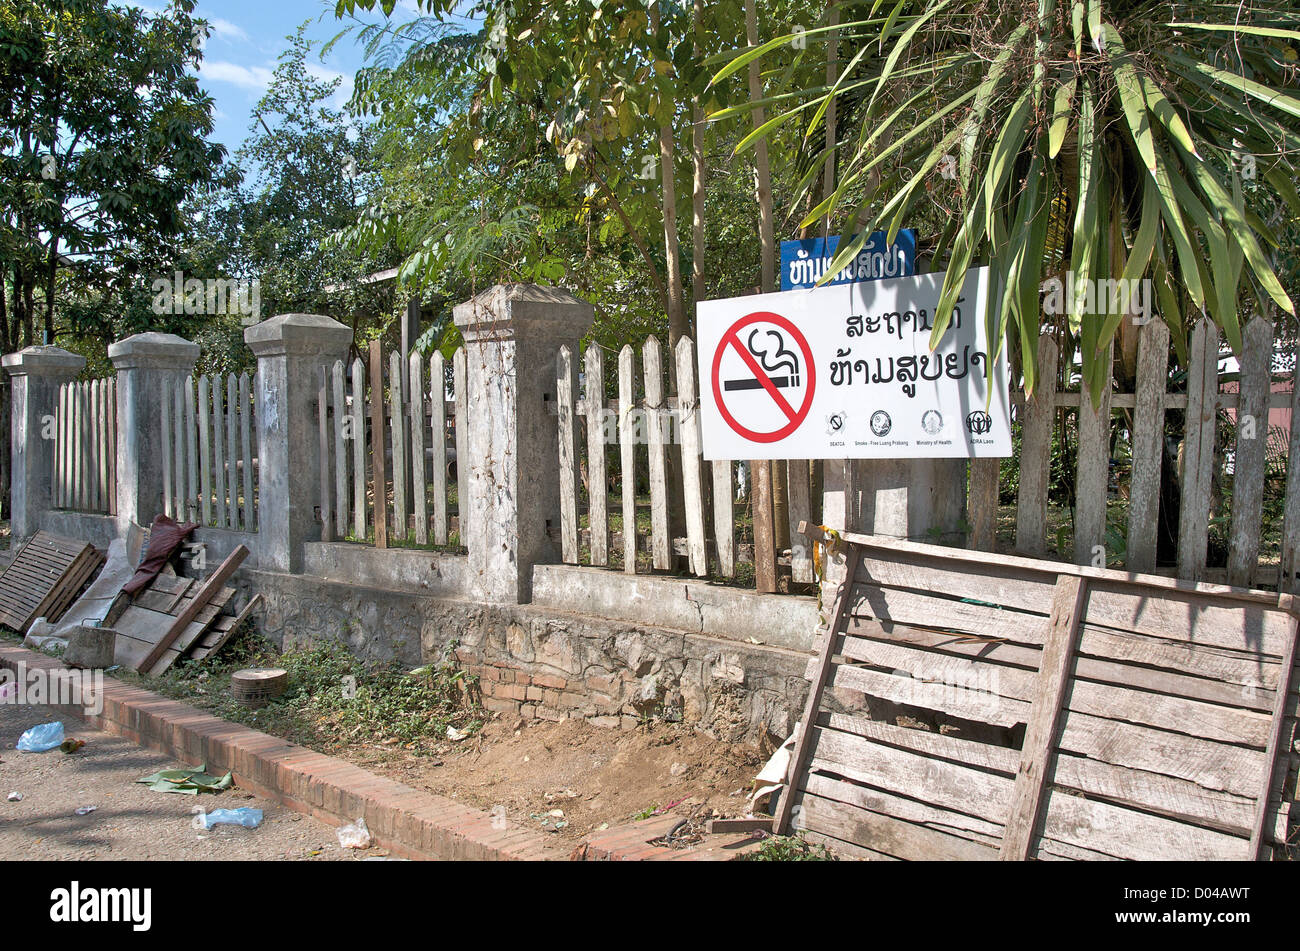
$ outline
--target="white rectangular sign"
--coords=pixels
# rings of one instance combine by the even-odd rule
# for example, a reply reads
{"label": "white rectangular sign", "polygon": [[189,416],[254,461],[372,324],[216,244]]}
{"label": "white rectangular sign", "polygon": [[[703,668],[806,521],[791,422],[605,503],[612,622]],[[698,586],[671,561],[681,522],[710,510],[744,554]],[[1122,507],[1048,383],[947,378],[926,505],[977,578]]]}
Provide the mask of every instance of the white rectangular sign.
{"label": "white rectangular sign", "polygon": [[703,452],[705,460],[867,458],[1005,457],[1012,453],[1005,353],[997,360],[992,401],[986,400],[989,351],[985,321],[989,268],[969,270],[948,330],[935,353],[927,344],[944,277],[941,273],[703,302],[696,309]]}

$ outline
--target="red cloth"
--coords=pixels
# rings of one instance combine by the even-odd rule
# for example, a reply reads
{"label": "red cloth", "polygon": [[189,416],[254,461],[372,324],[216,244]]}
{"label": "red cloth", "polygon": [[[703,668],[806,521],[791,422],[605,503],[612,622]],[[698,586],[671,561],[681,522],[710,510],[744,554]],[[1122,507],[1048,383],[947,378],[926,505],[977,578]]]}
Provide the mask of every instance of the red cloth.
{"label": "red cloth", "polygon": [[151,525],[149,543],[144,557],[132,578],[123,586],[122,591],[132,596],[149,585],[188,537],[198,527],[198,523],[179,523],[163,514],[156,517]]}

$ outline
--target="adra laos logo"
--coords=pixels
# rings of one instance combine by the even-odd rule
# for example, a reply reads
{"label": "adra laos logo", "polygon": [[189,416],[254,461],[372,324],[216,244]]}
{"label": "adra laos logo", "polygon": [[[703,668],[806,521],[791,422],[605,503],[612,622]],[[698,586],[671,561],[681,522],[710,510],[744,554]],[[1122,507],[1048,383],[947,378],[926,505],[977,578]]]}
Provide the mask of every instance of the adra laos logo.
{"label": "adra laos logo", "polygon": [[81,887],[78,881],[72,881],[69,888],[55,888],[51,893],[50,920],[57,923],[102,923],[117,922],[130,923],[133,930],[139,932],[148,931],[151,926],[151,906],[152,896],[150,888],[103,888]]}

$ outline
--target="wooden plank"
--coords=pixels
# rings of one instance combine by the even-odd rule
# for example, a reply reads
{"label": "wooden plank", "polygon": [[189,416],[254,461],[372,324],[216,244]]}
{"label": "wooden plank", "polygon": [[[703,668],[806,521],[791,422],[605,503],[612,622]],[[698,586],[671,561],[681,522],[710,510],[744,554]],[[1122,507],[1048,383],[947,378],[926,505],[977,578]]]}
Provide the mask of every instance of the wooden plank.
{"label": "wooden plank", "polygon": [[798,788],[811,761],[814,746],[813,733],[823,694],[834,667],[833,658],[834,635],[847,617],[852,585],[860,550],[857,546],[851,546],[846,556],[847,570],[846,579],[837,593],[826,628],[831,636],[825,637],[818,657],[816,670],[810,680],[809,690],[786,776],[786,788],[779,805],[774,826],[778,834],[784,833],[789,827],[793,802],[793,791]]}
{"label": "wooden plank", "polygon": [[329,454],[330,440],[328,430],[328,403],[329,381],[326,367],[320,365],[317,369],[317,409],[319,473],[319,509],[321,525],[321,541],[331,541],[333,533],[333,519],[330,504],[331,467]]}
{"label": "wooden plank", "polygon": [[662,413],[665,408],[661,345],[653,334],[645,342],[642,349],[645,402],[645,416],[648,446],[651,513],[651,544],[652,566],[658,570],[669,570],[672,566],[670,542],[666,463]]}
{"label": "wooden plank", "polygon": [[1300,340],[1293,350],[1294,365],[1297,369],[1292,375],[1292,391],[1290,395],[1291,421],[1288,455],[1278,578],[1278,590],[1284,593],[1300,594],[1300,425],[1295,425],[1295,421],[1300,419]]}
{"label": "wooden plank", "polygon": [[206,375],[199,378],[196,412],[199,428],[199,467],[201,524],[206,527],[212,523],[212,491],[211,487],[212,455],[211,424],[210,419],[211,395],[210,379]]}
{"label": "wooden plank", "polygon": [[1019,413],[1022,435],[1020,459],[1020,478],[1017,502],[1016,525],[1016,549],[1026,555],[1042,556],[1046,551],[1048,493],[1050,482],[1050,461],[1055,407],[1058,355],[1057,345],[1049,334],[1039,337],[1037,362],[1039,383],[1031,398]]}
{"label": "wooden plank", "polygon": [[971,527],[968,542],[970,548],[990,552],[996,550],[996,532],[999,497],[1000,458],[975,458],[969,464],[968,517]]}
{"label": "wooden plank", "polygon": [[750,496],[754,543],[755,587],[758,593],[776,593],[776,556],[772,501],[772,473],[768,460],[751,460],[749,464],[752,482]]}
{"label": "wooden plank", "polygon": [[189,656],[195,660],[202,660],[217,653],[251,615],[254,610],[262,604],[262,596],[258,594],[253,596],[244,609],[229,622],[218,629],[216,624],[201,638],[191,650]]}
{"label": "wooden plank", "polygon": [[239,505],[237,475],[238,463],[238,454],[236,442],[237,410],[237,383],[234,374],[226,374],[226,398],[224,412],[226,431],[227,462],[226,477],[226,494],[228,499],[227,518],[227,527],[233,530],[239,529]]}
{"label": "wooden plank", "polygon": [[247,373],[241,373],[238,380],[240,416],[239,420],[242,462],[243,520],[244,531],[256,531],[253,480],[254,462],[251,433],[251,418],[254,414],[250,396],[250,381]]}
{"label": "wooden plank", "polygon": [[576,369],[569,345],[561,345],[556,360],[556,381],[558,428],[558,453],[560,509],[560,529],[562,560],[568,564],[578,564],[578,485],[577,472],[578,450],[574,415],[575,409]]}
{"label": "wooden plank", "polygon": [[453,354],[453,381],[455,401],[454,415],[457,480],[457,503],[458,533],[461,546],[466,546],[473,530],[472,514],[470,510],[470,464],[468,442],[469,427],[468,418],[467,356],[463,346]]}
{"label": "wooden plank", "polygon": [[342,539],[347,535],[350,519],[349,505],[351,498],[348,481],[348,436],[353,424],[347,404],[345,389],[345,364],[341,359],[335,361],[330,370],[330,385],[333,414],[332,430],[334,455],[334,497],[335,531],[338,538]]}
{"label": "wooden plank", "polygon": [[1164,424],[1170,336],[1167,324],[1162,320],[1149,320],[1139,331],[1136,377],[1135,407],[1133,413],[1133,437],[1125,565],[1132,571],[1148,572],[1155,569],[1161,477],[1164,447]]}
{"label": "wooden plank", "polygon": [[923,861],[931,860],[985,861],[997,859],[997,852],[993,849],[969,840],[895,818],[887,814],[871,812],[805,792],[797,797],[803,826],[850,842],[906,860]]}
{"label": "wooden plank", "polygon": [[1004,860],[1022,861],[1028,858],[1043,804],[1055,749],[1054,745],[1070,676],[1070,666],[1078,640],[1085,590],[1083,581],[1076,576],[1061,576],[1058,580],[1047,637],[1038,674],[1018,772],[1015,779],[1013,802],[1006,825],[1000,856]]}
{"label": "wooden plank", "polygon": [[619,401],[618,405],[620,458],[620,480],[622,496],[622,531],[624,571],[631,574],[636,572],[636,491],[635,446],[636,429],[634,415],[636,411],[634,396],[634,353],[630,345],[625,345],[620,351],[618,368],[619,378]]}
{"label": "wooden plank", "polygon": [[54,477],[51,496],[53,508],[66,508],[65,500],[66,494],[65,480],[66,476],[66,467],[63,454],[66,441],[65,426],[68,413],[67,406],[68,383],[59,384],[57,395],[57,411],[55,421]]}
{"label": "wooden plank", "polygon": [[425,393],[422,376],[422,356],[416,351],[412,351],[408,362],[409,382],[409,419],[412,496],[412,511],[416,544],[423,545],[428,544],[427,479],[426,473],[424,405]]}
{"label": "wooden plank", "polygon": [[682,336],[676,347],[676,357],[683,488],[682,494],[686,520],[690,570],[697,576],[705,578],[708,574],[704,512],[703,482],[701,466],[702,447],[698,399],[696,389],[696,366],[694,345],[689,337]]}
{"label": "wooden plank", "polygon": [[117,472],[116,468],[117,452],[117,392],[115,379],[109,379],[108,384],[108,407],[109,411],[107,433],[109,504],[108,513],[117,515]]}
{"label": "wooden plank", "polygon": [[1178,576],[1183,579],[1198,581],[1204,576],[1208,541],[1216,418],[1218,330],[1207,318],[1200,318],[1191,333],[1189,369],[1187,378],[1188,402],[1182,464],[1181,503],[1179,528]]}
{"label": "wooden plank", "polygon": [[173,422],[173,440],[175,483],[175,492],[173,517],[178,521],[186,521],[188,510],[188,468],[186,464],[186,439],[184,392],[188,385],[188,378],[173,380],[172,386]]}
{"label": "wooden plank", "polygon": [[383,405],[383,357],[381,340],[371,340],[369,348],[370,362],[369,372],[370,380],[370,414],[371,434],[370,451],[372,470],[371,484],[373,495],[373,510],[375,529],[375,548],[388,548],[387,476],[385,455],[386,451],[386,438]]}
{"label": "wooden plank", "polygon": [[435,544],[444,545],[448,544],[448,517],[446,435],[445,362],[441,352],[435,351],[430,360],[430,390],[429,395],[431,411],[430,431],[432,446],[433,522]]}
{"label": "wooden plank", "polygon": [[787,466],[789,527],[791,543],[791,581],[798,583],[810,583],[815,581],[811,542],[805,534],[799,530],[799,525],[812,522],[812,513],[809,460],[789,460]]}
{"label": "wooden plank", "polygon": [[170,517],[176,518],[176,496],[173,486],[173,472],[175,468],[175,455],[173,449],[173,434],[171,422],[172,406],[172,385],[170,380],[164,378],[161,384],[161,415],[163,490],[163,513]]}
{"label": "wooden plank", "polygon": [[211,382],[211,398],[213,457],[214,461],[213,484],[215,524],[219,527],[226,527],[225,469],[226,463],[223,430],[224,407],[220,377],[216,375]]}
{"label": "wooden plank", "polygon": [[[1105,568],[1109,559],[1105,548],[1107,521],[1107,503],[1110,455],[1110,413],[1111,381],[1108,373],[1100,398],[1100,404],[1094,409],[1092,394],[1086,393],[1078,411],[1078,452],[1076,482],[1076,505],[1074,525],[1074,560],[1077,564]],[[1104,366],[1112,366],[1113,344],[1107,345]]]}
{"label": "wooden plank", "polygon": [[1271,366],[1273,354],[1273,330],[1271,322],[1257,315],[1243,327],[1243,350],[1240,366],[1233,483],[1226,579],[1230,585],[1248,587],[1252,585],[1259,558],[1264,486],[1267,465],[1266,454],[1269,419],[1268,405],[1271,387]]}
{"label": "wooden plank", "polygon": [[591,564],[595,566],[609,566],[608,482],[606,464],[603,351],[598,343],[589,344],[585,354],[585,402],[589,497],[588,517],[590,537]]}
{"label": "wooden plank", "polygon": [[365,365],[359,356],[351,365],[351,400],[352,425],[351,432],[353,461],[352,470],[354,535],[358,541],[365,541],[367,534],[367,495],[365,389]]}
{"label": "wooden plank", "polygon": [[732,462],[727,460],[716,460],[711,463],[713,480],[713,527],[719,574],[725,578],[734,578],[736,558],[733,490],[732,483]]}
{"label": "wooden plank", "polygon": [[[1266,837],[1269,802],[1281,763],[1290,758],[1291,743],[1283,743],[1285,722],[1289,711],[1294,709],[1293,694],[1295,687],[1295,669],[1297,661],[1297,646],[1300,636],[1297,632],[1297,619],[1293,615],[1290,642],[1282,663],[1283,676],[1276,697],[1276,704],[1272,714],[1268,739],[1265,748],[1267,763],[1257,797],[1257,813],[1251,829],[1250,846],[1250,856],[1253,860],[1266,858],[1267,841]],[[1285,595],[1287,607],[1294,609],[1293,595]]]}
{"label": "wooden plank", "polygon": [[196,417],[196,406],[195,385],[192,377],[187,377],[184,382],[185,414],[187,492],[187,521],[199,521],[199,482],[198,425]]}
{"label": "wooden plank", "polygon": [[75,383],[72,389],[72,410],[70,418],[72,433],[72,497],[70,507],[75,510],[81,510],[83,506],[84,478],[84,469],[82,433],[82,387],[80,383]]}
{"label": "wooden plank", "polygon": [[189,604],[164,632],[157,642],[136,668],[140,671],[147,671],[157,674],[163,671],[156,668],[155,664],[195,617],[222,588],[248,555],[248,548],[239,544],[203,583]]}
{"label": "wooden plank", "polygon": [[390,353],[388,380],[389,399],[388,403],[392,449],[393,468],[392,473],[393,495],[393,538],[404,539],[408,534],[407,475],[407,445],[402,400],[403,361],[399,352]]}

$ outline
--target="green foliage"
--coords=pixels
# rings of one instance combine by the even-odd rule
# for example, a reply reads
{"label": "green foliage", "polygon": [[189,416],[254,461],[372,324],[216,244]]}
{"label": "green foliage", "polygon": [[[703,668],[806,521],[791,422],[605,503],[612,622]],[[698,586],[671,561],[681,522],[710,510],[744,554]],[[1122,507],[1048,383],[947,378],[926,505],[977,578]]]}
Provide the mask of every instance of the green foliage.
{"label": "green foliage", "polygon": [[792,836],[772,836],[764,840],[759,849],[744,856],[742,860],[766,862],[838,861],[836,857],[823,846],[809,843],[800,835]]}

